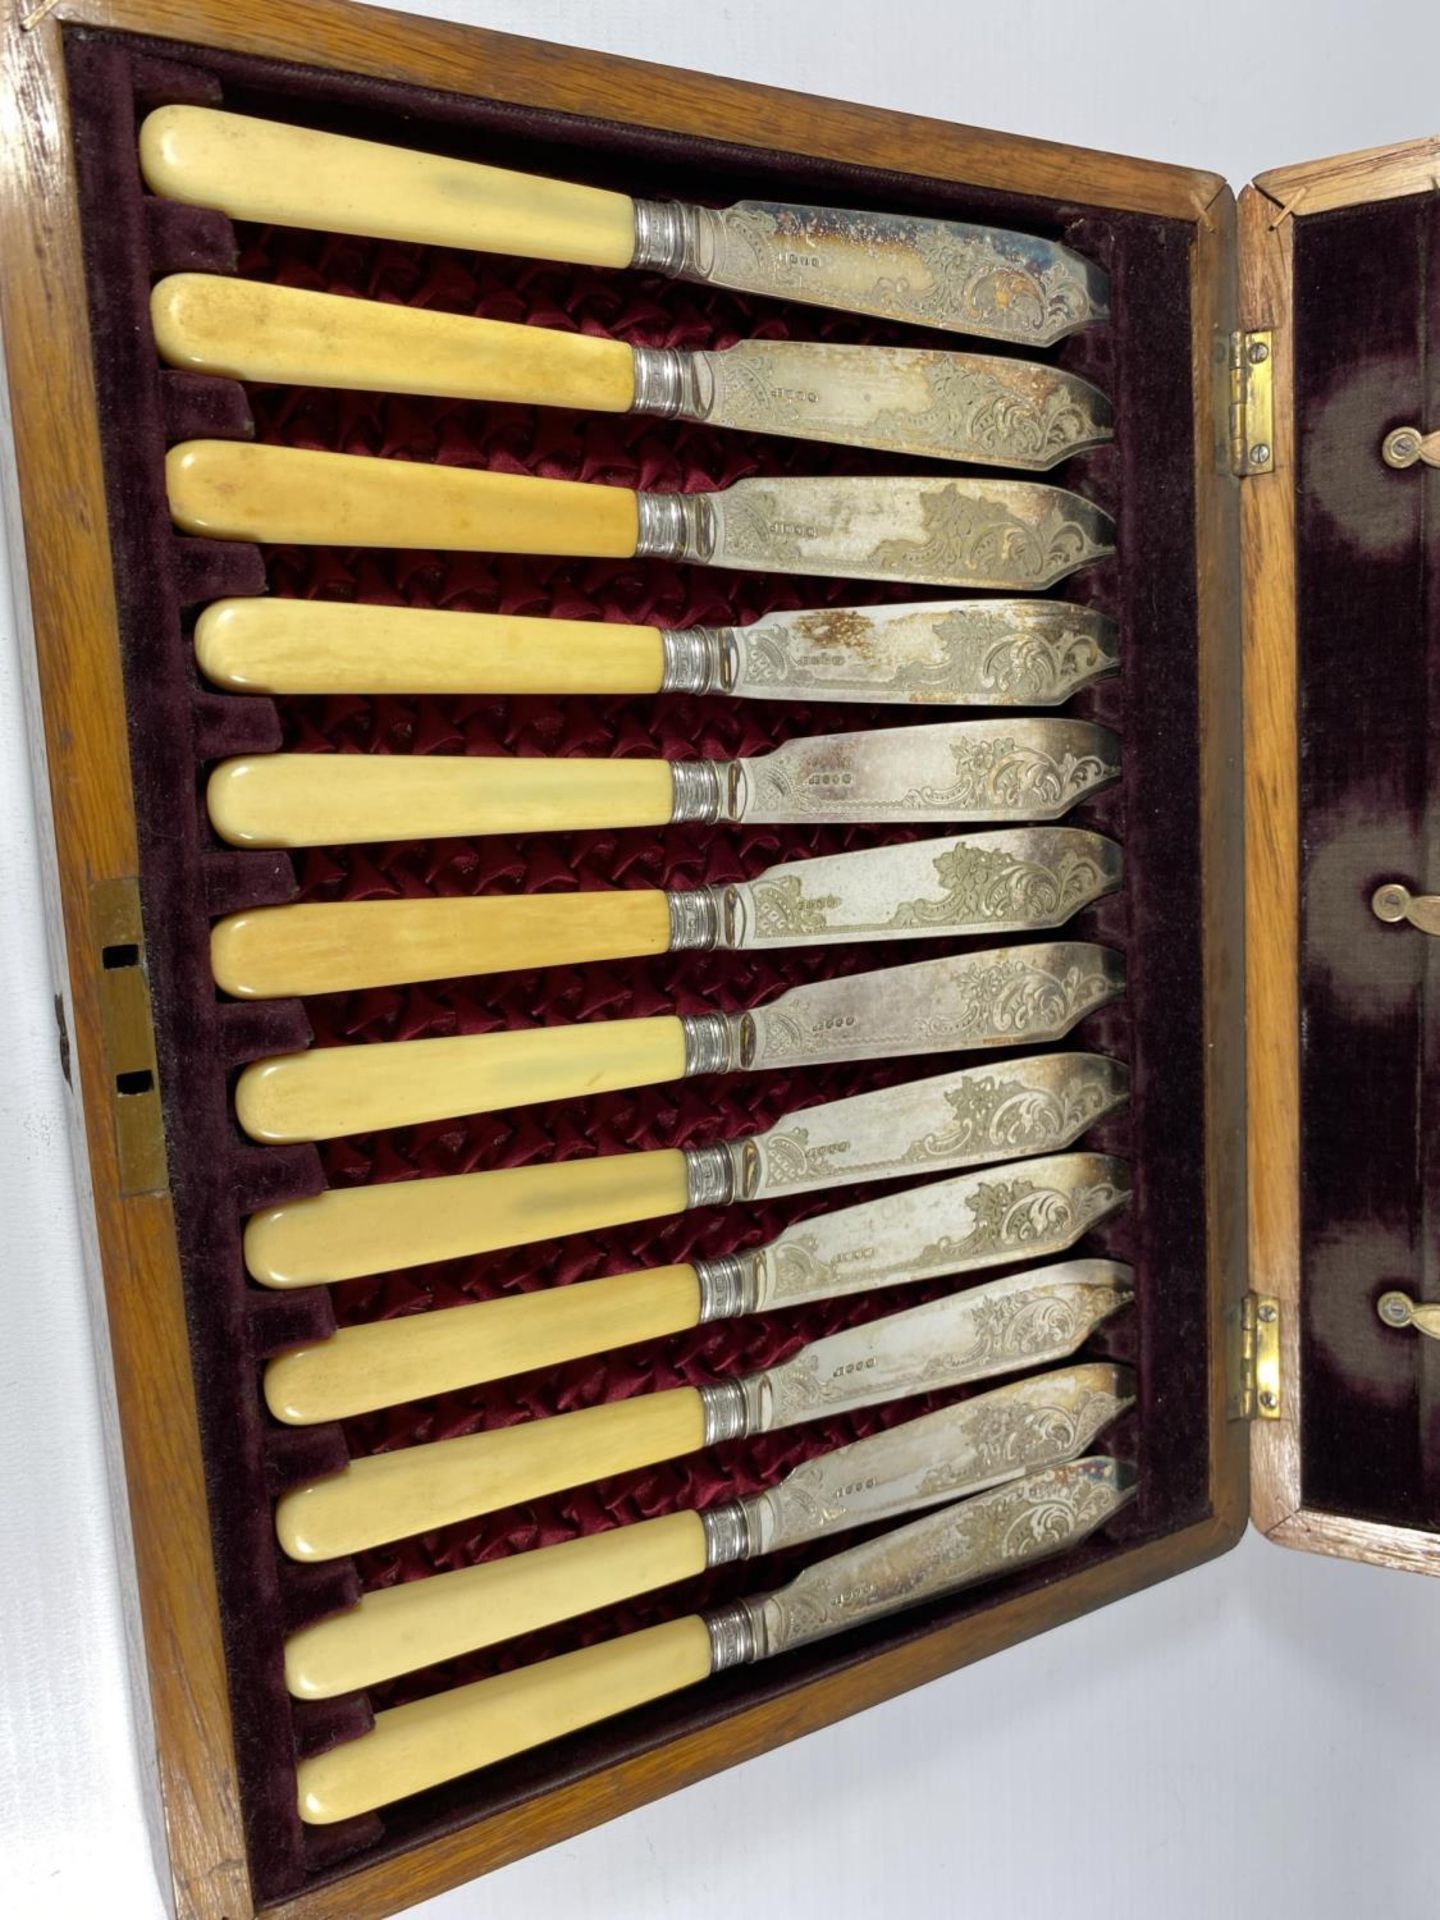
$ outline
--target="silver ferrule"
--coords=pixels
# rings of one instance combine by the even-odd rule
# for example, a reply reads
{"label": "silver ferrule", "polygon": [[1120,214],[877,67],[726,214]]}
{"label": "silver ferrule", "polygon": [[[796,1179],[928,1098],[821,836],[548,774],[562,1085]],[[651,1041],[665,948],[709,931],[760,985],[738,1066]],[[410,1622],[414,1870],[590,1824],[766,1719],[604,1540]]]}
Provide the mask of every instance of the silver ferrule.
{"label": "silver ferrule", "polygon": [[695,1267],[699,1291],[698,1324],[739,1317],[755,1311],[757,1291],[751,1260],[745,1256],[729,1255],[710,1261],[697,1261]]}
{"label": "silver ferrule", "polygon": [[739,670],[739,648],[734,628],[699,628],[684,630],[661,630],[662,672],[661,691],[705,694],[715,691],[732,692],[737,683]]}
{"label": "silver ferrule", "polygon": [[748,1501],[734,1500],[702,1512],[701,1517],[705,1537],[707,1568],[714,1568],[748,1558],[752,1551]]}
{"label": "silver ferrule", "polygon": [[712,949],[721,944],[724,923],[722,890],[718,888],[697,888],[671,892],[667,896],[670,933],[669,950]]}
{"label": "silver ferrule", "polygon": [[699,1388],[704,1420],[703,1446],[713,1446],[741,1437],[760,1428],[758,1390],[753,1378],[726,1380]]}
{"label": "silver ferrule", "polygon": [[687,1149],[685,1154],[687,1191],[686,1206],[691,1209],[709,1206],[727,1206],[734,1200],[737,1185],[736,1163],[728,1144]]}
{"label": "silver ferrule", "polygon": [[740,1022],[722,1014],[713,1013],[694,1016],[685,1016],[681,1019],[684,1047],[684,1077],[735,1071],[740,1064]]}
{"label": "silver ferrule", "polygon": [[721,1672],[731,1667],[750,1663],[760,1657],[763,1650],[763,1623],[747,1601],[743,1599],[704,1617],[710,1640],[712,1674]]}
{"label": "silver ferrule", "polygon": [[728,763],[712,760],[671,762],[672,798],[671,824],[694,822],[710,825],[722,819],[727,795],[726,769]]}
{"label": "silver ferrule", "polygon": [[693,209],[681,202],[657,203],[638,199],[633,202],[635,237],[631,268],[656,270],[673,277],[694,271],[697,258],[698,233]]}
{"label": "silver ferrule", "polygon": [[713,384],[702,356],[693,352],[667,348],[634,348],[633,353],[634,396],[629,410],[633,413],[668,418],[682,417],[693,420],[705,420],[709,415],[713,399]]}
{"label": "silver ferrule", "polygon": [[638,533],[635,557],[707,563],[714,553],[716,540],[715,514],[709,495],[702,493],[688,494],[640,492],[636,497],[638,505]]}

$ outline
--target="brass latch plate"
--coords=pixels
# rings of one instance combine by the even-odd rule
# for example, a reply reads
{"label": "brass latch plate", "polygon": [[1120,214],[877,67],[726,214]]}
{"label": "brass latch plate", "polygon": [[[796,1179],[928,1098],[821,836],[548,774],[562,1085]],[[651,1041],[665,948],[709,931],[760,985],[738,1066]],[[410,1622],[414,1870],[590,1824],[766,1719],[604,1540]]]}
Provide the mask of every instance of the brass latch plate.
{"label": "brass latch plate", "polygon": [[110,1105],[114,1123],[121,1191],[127,1195],[164,1190],[167,1184],[167,1167],[151,1009],[145,961],[138,881],[133,876],[95,882],[91,890],[91,920]]}
{"label": "brass latch plate", "polygon": [[1243,477],[1274,472],[1273,331],[1267,328],[1232,333],[1230,343],[1229,414],[1230,467],[1232,472]]}
{"label": "brass latch plate", "polygon": [[1278,1420],[1282,1415],[1282,1395],[1280,1343],[1281,1306],[1275,1297],[1250,1293],[1230,1312],[1231,1356],[1229,1415],[1233,1418]]}

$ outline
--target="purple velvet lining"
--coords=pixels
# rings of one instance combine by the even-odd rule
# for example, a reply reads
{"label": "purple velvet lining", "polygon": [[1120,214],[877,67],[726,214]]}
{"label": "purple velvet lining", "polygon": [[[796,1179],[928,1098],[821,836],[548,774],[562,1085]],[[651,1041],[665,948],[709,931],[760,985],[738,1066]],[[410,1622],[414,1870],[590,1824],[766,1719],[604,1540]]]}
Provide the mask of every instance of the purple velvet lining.
{"label": "purple velvet lining", "polygon": [[[527,1797],[1201,1517],[1207,1509],[1206,1239],[1188,231],[1182,223],[1069,207],[172,47],[72,33],[68,45],[132,739],[147,939],[251,1865],[257,1900],[273,1901],[329,1873],[344,1854],[369,1860]],[[769,1316],[338,1428],[282,1432],[262,1414],[255,1376],[262,1355],[350,1320],[720,1251],[759,1237],[759,1221],[713,1214],[340,1289],[272,1296],[244,1281],[237,1235],[244,1210],[323,1185],[638,1144],[681,1144],[762,1123],[785,1107],[912,1075],[914,1065],[662,1089],[299,1151],[248,1146],[229,1117],[229,1074],[246,1059],[320,1040],[652,1011],[678,1002],[735,1005],[810,973],[875,963],[876,956],[671,958],[628,968],[438,984],[406,994],[242,1007],[218,1002],[207,969],[208,916],[290,895],[297,877],[284,857],[221,850],[203,827],[198,788],[205,759],[276,745],[456,751],[541,743],[550,751],[642,750],[653,738],[714,751],[856,716],[679,702],[270,702],[228,698],[198,684],[184,635],[198,603],[263,590],[645,619],[653,607],[674,625],[767,606],[877,597],[844,585],[456,556],[276,552],[176,539],[165,514],[160,457],[167,440],[198,432],[263,438],[557,471],[658,486],[764,471],[860,470],[864,457],[709,439],[649,422],[614,441],[568,415],[254,390],[160,370],[144,313],[150,278],[186,264],[267,277],[410,297],[421,279],[461,309],[532,319],[582,301],[596,329],[649,340],[683,313],[697,346],[737,326],[898,341],[915,335],[619,275],[617,308],[591,275],[444,254],[249,230],[144,197],[133,156],[136,117],[162,100],[222,100],[229,106],[603,184],[723,201],[749,195],[917,208],[1062,235],[1113,271],[1116,323],[1064,349],[1116,399],[1119,442],[1062,474],[1116,512],[1125,564],[1096,568],[1066,589],[1121,616],[1126,671],[1086,704],[1124,732],[1125,780],[1083,816],[1125,840],[1128,888],[1075,925],[1127,948],[1131,994],[1077,1037],[1132,1059],[1134,1106],[1094,1141],[1134,1156],[1139,1194],[1131,1215],[1093,1243],[1136,1261],[1141,1301],[1092,1347],[1139,1363],[1142,1401],[1111,1442],[1142,1467],[1142,1495],[1106,1535],[1063,1564],[720,1680],[347,1828],[303,1831],[294,1813],[293,1758],[363,1729],[367,1701],[294,1708],[281,1684],[282,1632],[348,1603],[358,1589],[763,1483],[806,1454],[918,1408],[735,1446],[348,1563],[308,1570],[281,1563],[272,1542],[270,1496],[347,1456],[760,1363],[821,1330],[923,1298],[920,1289],[798,1316]],[[307,855],[299,878],[317,896],[575,885],[694,883],[809,848],[795,836],[635,835]],[[395,1687],[396,1699],[778,1582],[794,1566],[777,1558],[669,1591]]]}
{"label": "purple velvet lining", "polygon": [[1440,314],[1440,199],[1430,196],[1365,205],[1295,223],[1296,402],[1299,419],[1298,507],[1301,788],[1304,888],[1302,933],[1303,1473],[1305,1503],[1363,1518],[1434,1529],[1440,1522],[1440,1348],[1378,1322],[1374,1302],[1388,1286],[1440,1301],[1440,1161],[1415,1147],[1437,1136],[1440,1034],[1434,1015],[1440,954],[1433,939],[1376,920],[1369,899],[1382,880],[1401,879],[1417,892],[1440,888],[1440,849],[1430,841],[1440,744],[1440,704],[1432,695],[1440,669],[1440,489],[1423,468],[1394,472],[1381,461],[1381,441],[1393,427],[1440,422],[1440,358],[1429,347],[1430,316]]}

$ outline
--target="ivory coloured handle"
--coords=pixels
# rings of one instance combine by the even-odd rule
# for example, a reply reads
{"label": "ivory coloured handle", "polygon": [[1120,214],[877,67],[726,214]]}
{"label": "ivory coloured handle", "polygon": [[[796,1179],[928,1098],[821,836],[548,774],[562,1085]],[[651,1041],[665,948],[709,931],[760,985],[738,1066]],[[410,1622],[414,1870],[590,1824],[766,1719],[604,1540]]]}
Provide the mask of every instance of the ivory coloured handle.
{"label": "ivory coloured handle", "polygon": [[683,1511],[367,1593],[356,1606],[289,1637],[284,1653],[289,1692],[300,1698],[321,1699],[366,1688],[419,1667],[441,1662],[703,1573],[707,1565],[706,1535],[699,1514]]}
{"label": "ivory coloured handle", "polygon": [[556,694],[654,693],[661,689],[664,666],[660,629],[623,624],[258,597],[221,599],[206,608],[196,624],[194,642],[198,665],[219,686],[264,693],[471,693]]}
{"label": "ivory coloured handle", "polygon": [[437,549],[626,558],[635,553],[638,534],[637,496],[628,488],[548,479],[405,460],[321,452],[238,441],[194,440],[172,447],[165,458],[171,516],[184,532],[209,537],[307,545]]}
{"label": "ivory coloured handle", "polygon": [[573,1412],[353,1460],[343,1471],[286,1493],[276,1505],[276,1531],[283,1550],[294,1559],[311,1562],[348,1554],[692,1452],[704,1444],[705,1421],[700,1391],[687,1387],[639,1396]]}
{"label": "ivory coloured handle", "polygon": [[662,759],[554,757],[273,753],[229,759],[214,769],[207,784],[207,807],[214,830],[228,843],[245,847],[294,848],[400,840],[665,825],[673,813],[674,785],[670,764]]}
{"label": "ivory coloured handle", "polygon": [[500,896],[289,905],[242,912],[217,922],[211,937],[212,971],[219,987],[238,998],[271,998],[665,953],[671,941],[667,896],[658,890],[618,890],[561,895]]}
{"label": "ivory coloured handle", "polygon": [[242,1071],[235,1089],[236,1116],[251,1138],[274,1144],[323,1139],[665,1082],[683,1077],[685,1069],[684,1027],[673,1015],[395,1042],[316,1048],[257,1061]]}
{"label": "ivory coloured handle", "polygon": [[421,394],[623,413],[634,399],[634,352],[623,342],[543,327],[513,324],[213,275],[180,272],[158,282],[151,294],[152,323],[160,353],[171,365],[243,379],[281,384]]}
{"label": "ivory coloured handle", "polygon": [[298,1771],[299,1812],[311,1825],[337,1822],[493,1763],[703,1680],[711,1671],[710,1639],[703,1618],[688,1616],[379,1713],[373,1731],[300,1763]]}
{"label": "ivory coloured handle", "polygon": [[201,107],[171,105],[152,111],[142,125],[139,141],[141,169],[151,191],[184,203],[218,209],[236,219],[610,267],[627,266],[634,255],[634,203],[625,195]]}
{"label": "ivory coloured handle", "polygon": [[524,1373],[693,1328],[699,1321],[699,1283],[693,1266],[679,1265],[624,1274],[389,1320],[344,1327],[326,1339],[286,1351],[270,1361],[263,1377],[269,1411],[290,1425],[348,1418],[368,1411]]}
{"label": "ivory coloured handle", "polygon": [[687,1161],[682,1150],[664,1149],[335,1190],[251,1215],[244,1234],[245,1264],[254,1278],[276,1289],[325,1283],[545,1240],[683,1211],[687,1202]]}

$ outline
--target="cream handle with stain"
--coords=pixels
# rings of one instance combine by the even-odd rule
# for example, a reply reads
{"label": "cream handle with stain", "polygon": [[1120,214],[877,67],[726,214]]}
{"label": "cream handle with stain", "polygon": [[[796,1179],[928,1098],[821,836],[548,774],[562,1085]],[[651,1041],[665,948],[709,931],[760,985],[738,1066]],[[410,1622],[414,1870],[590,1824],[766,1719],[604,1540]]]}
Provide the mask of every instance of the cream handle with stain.
{"label": "cream handle with stain", "polygon": [[443,1184],[427,1178],[337,1189],[252,1214],[244,1232],[245,1263],[253,1278],[277,1288],[324,1284],[397,1268],[524,1245],[684,1211],[688,1203],[688,1161],[682,1149],[655,1149],[602,1155],[571,1161],[442,1176]]}
{"label": "cream handle with stain", "polygon": [[699,1514],[690,1511],[669,1514],[365,1594],[355,1607],[290,1636],[284,1649],[288,1690],[298,1698],[321,1699],[363,1690],[402,1673],[449,1659],[704,1573],[708,1563],[706,1533]]}
{"label": "cream handle with stain", "polygon": [[414,1124],[433,1119],[491,1112],[515,1104],[517,1087],[523,1087],[526,1105],[664,1083],[684,1077],[686,1061],[685,1028],[677,1016],[657,1016],[353,1046],[322,1047],[256,1061],[242,1070],[235,1088],[236,1115],[249,1137],[270,1144],[311,1141]]}
{"label": "cream handle with stain", "polygon": [[184,532],[214,538],[330,546],[446,550],[621,558],[635,555],[639,530],[638,496],[629,488],[357,455],[336,454],[238,441],[192,440],[172,447],[166,456],[166,482],[172,518]]}
{"label": "cream handle with stain", "polygon": [[634,205],[628,195],[530,176],[479,164],[196,106],[169,105],[149,113],[139,133],[141,171],[151,191],[182,203],[221,210],[234,219],[607,267],[628,266],[635,251]]}
{"label": "cream handle with stain", "polygon": [[664,680],[664,648],[659,628],[617,623],[260,597],[226,598],[207,607],[195,626],[196,663],[212,682],[235,690],[264,693],[401,693],[602,694],[659,692]]}
{"label": "cream handle with stain", "polygon": [[181,272],[161,280],[151,292],[151,321],[160,353],[171,364],[182,368],[268,383],[431,395],[624,413],[632,406],[635,390],[633,349],[620,341],[211,275]]}
{"label": "cream handle with stain", "polygon": [[396,1319],[342,1327],[326,1339],[285,1351],[269,1361],[264,1374],[264,1394],[272,1415],[290,1425],[335,1420],[629,1346],[694,1328],[700,1323],[701,1295],[696,1268],[687,1264],[627,1273]]}
{"label": "cream handle with stain", "polygon": [[231,915],[217,923],[211,934],[211,965],[217,985],[237,998],[265,998],[324,993],[375,986],[661,954],[671,946],[668,895],[652,889],[619,889],[560,895],[496,896],[306,904],[260,908]]}
{"label": "cream handle with stain", "polygon": [[271,753],[230,759],[215,767],[207,784],[207,808],[212,827],[230,845],[259,848],[288,848],[665,825],[675,808],[675,783],[670,763],[662,759],[476,755]]}
{"label": "cream handle with stain", "polygon": [[293,1559],[310,1562],[333,1558],[511,1506],[695,1451],[705,1443],[706,1415],[700,1390],[688,1387],[643,1394],[599,1406],[354,1460],[342,1471],[283,1494],[276,1507],[276,1532],[283,1550]]}
{"label": "cream handle with stain", "polygon": [[378,1713],[373,1731],[300,1763],[297,1778],[300,1818],[310,1824],[334,1823],[420,1791],[702,1681],[713,1671],[710,1634],[702,1617],[688,1616]]}

